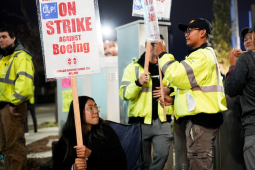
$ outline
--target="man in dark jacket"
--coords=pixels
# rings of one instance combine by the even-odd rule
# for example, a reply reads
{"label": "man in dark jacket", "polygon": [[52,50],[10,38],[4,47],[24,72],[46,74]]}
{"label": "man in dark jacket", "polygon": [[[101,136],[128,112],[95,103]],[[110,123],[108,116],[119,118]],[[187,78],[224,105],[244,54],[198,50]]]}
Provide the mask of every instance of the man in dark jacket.
{"label": "man in dark jacket", "polygon": [[[245,47],[248,52],[244,53],[239,56],[240,50],[232,50],[232,51],[229,57],[230,63],[230,67],[226,77],[225,84],[225,89],[226,93],[231,97],[240,96],[240,100],[242,108],[242,114],[241,119],[242,125],[245,131],[245,140],[243,149],[243,153],[246,166],[247,170],[255,170],[255,161],[254,163],[255,155],[255,113],[255,57],[255,53],[252,49]],[[255,28],[255,24],[252,29],[247,31],[252,31],[252,37],[246,34],[240,34],[244,38],[244,46],[246,41],[253,40],[253,44],[255,44],[254,40],[255,34],[254,32]]]}

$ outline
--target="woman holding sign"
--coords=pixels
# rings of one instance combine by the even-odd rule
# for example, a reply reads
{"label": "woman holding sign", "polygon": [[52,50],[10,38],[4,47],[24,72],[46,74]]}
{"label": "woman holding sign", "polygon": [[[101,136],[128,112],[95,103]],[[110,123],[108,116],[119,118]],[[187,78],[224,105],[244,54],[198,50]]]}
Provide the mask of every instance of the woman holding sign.
{"label": "woman holding sign", "polygon": [[92,170],[106,169],[117,170],[124,169],[122,159],[122,148],[117,135],[111,127],[103,120],[99,117],[99,113],[100,109],[92,98],[85,96],[81,96],[77,99],[79,100],[80,113],[82,130],[83,142],[83,146],[77,146],[75,124],[74,112],[73,106],[73,102],[71,103],[67,120],[62,130],[62,136],[58,142],[56,147],[53,152],[53,169],[70,170],[73,168],[74,170],[83,169]]}

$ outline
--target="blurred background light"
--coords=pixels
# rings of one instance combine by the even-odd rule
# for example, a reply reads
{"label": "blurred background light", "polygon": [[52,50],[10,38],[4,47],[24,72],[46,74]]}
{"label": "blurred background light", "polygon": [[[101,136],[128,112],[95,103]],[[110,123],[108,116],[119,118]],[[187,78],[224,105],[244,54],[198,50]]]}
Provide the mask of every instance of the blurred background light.
{"label": "blurred background light", "polygon": [[102,28],[102,32],[104,37],[108,37],[111,36],[113,31],[112,30],[109,26],[103,26]]}

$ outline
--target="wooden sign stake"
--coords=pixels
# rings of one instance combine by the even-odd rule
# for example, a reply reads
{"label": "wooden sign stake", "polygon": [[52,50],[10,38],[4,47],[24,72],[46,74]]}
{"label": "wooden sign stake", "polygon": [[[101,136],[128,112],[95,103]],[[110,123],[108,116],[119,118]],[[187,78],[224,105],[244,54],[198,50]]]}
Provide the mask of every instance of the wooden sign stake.
{"label": "wooden sign stake", "polygon": [[80,113],[78,97],[77,85],[76,76],[72,76],[71,79],[72,90],[73,102],[74,114],[76,130],[77,146],[83,146],[82,132],[81,128]]}
{"label": "wooden sign stake", "polygon": [[146,47],[146,53],[145,60],[144,69],[144,73],[147,73],[148,74],[149,65],[150,55],[150,50],[151,42],[147,42]]}
{"label": "wooden sign stake", "polygon": [[[159,74],[160,82],[161,96],[161,97],[163,101],[163,109],[164,117],[165,121],[167,121],[165,108],[164,93],[163,85],[162,80],[162,75],[161,70],[159,65],[158,63]],[[159,62],[159,57],[158,60]]]}
{"label": "wooden sign stake", "polygon": [[246,51],[240,51],[242,52],[237,52],[238,54],[242,54],[248,52]]}

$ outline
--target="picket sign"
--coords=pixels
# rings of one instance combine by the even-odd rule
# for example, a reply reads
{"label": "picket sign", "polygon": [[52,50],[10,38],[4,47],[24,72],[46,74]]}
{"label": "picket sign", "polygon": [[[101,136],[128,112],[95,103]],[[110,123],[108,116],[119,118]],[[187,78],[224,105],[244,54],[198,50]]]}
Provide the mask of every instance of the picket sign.
{"label": "picket sign", "polygon": [[76,76],[87,74],[100,73],[100,63],[99,61],[100,57],[103,53],[102,38],[99,34],[101,31],[101,27],[99,15],[98,2],[97,0],[36,0],[40,32],[45,71],[46,75],[46,79],[66,77],[71,76],[71,81],[73,101],[74,113],[76,130],[77,146],[83,146],[82,131],[80,113],[78,95]]}
{"label": "picket sign", "polygon": [[[171,10],[172,0],[154,0],[156,1],[155,5],[157,13],[157,18],[160,20],[170,20],[170,14]],[[143,9],[142,0],[133,0],[133,3],[132,16],[142,17],[144,16],[143,11]]]}
{"label": "picket sign", "polygon": [[[160,35],[159,31],[157,13],[155,4],[155,0],[142,0],[144,14],[144,18],[145,24],[144,23],[146,34],[146,39],[147,43],[144,68],[146,74],[147,73],[148,73],[149,66],[150,52],[150,48],[151,42],[155,43],[156,41],[160,41]],[[163,103],[163,110],[165,122],[167,120],[166,115],[164,97],[164,91],[162,81],[162,75],[161,70],[159,64],[158,66],[159,70],[160,82],[161,96]]]}
{"label": "picket sign", "polygon": [[100,73],[100,51],[103,51],[103,47],[99,46],[102,40],[98,39],[98,33],[102,30],[98,26],[97,16],[95,6],[95,0],[37,0],[38,2],[37,6],[39,25],[41,35],[42,47],[46,77],[48,79],[53,78],[73,76],[81,76],[87,74]]}

